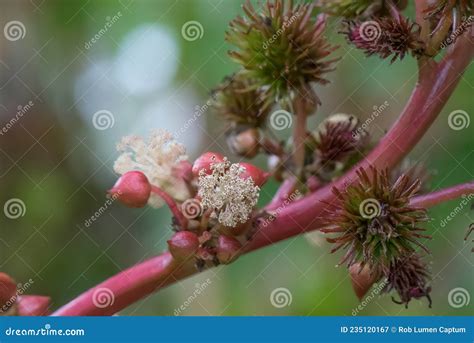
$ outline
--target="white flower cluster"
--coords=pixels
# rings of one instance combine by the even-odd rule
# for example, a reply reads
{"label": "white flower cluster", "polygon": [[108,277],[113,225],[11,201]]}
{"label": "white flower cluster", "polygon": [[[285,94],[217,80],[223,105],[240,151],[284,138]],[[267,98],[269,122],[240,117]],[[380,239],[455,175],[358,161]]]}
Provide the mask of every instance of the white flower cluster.
{"label": "white flower cluster", "polygon": [[244,179],[239,175],[246,169],[238,164],[231,164],[227,159],[223,162],[211,164],[212,174],[206,175],[204,171],[201,171],[198,185],[199,189],[198,194],[202,199],[201,203],[204,209],[212,209],[211,218],[217,218],[218,222],[228,227],[234,227],[241,223],[245,223],[250,216],[258,200],[260,189],[250,177]]}
{"label": "white flower cluster", "polygon": [[[140,136],[125,136],[117,146],[117,150],[122,153],[116,161],[114,165],[114,170],[120,174],[135,170],[142,171],[147,177],[151,184],[161,188],[178,201],[183,201],[190,196],[189,192],[185,183],[182,179],[176,177],[174,169],[178,163],[187,159],[185,148],[182,144],[176,142],[171,133],[161,130],[153,130],[147,142]],[[148,203],[154,207],[160,207],[164,204],[161,198],[152,194]]]}

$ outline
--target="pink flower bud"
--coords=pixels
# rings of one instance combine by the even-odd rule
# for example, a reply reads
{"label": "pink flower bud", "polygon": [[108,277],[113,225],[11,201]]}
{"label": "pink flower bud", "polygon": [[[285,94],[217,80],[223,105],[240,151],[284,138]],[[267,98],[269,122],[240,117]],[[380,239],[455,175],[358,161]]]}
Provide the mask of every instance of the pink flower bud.
{"label": "pink flower bud", "polygon": [[251,177],[255,184],[257,186],[261,187],[267,180],[270,174],[251,164],[247,163],[240,163],[238,164],[246,169],[239,176],[244,179]]}
{"label": "pink flower bud", "polygon": [[199,176],[200,171],[203,170],[208,175],[212,173],[211,166],[211,164],[223,162],[224,160],[224,156],[218,153],[210,152],[206,152],[203,154],[195,160],[194,165],[193,163],[192,171],[195,176]]}
{"label": "pink flower bud", "polygon": [[16,294],[17,288],[15,281],[8,275],[0,272],[0,314],[2,310],[2,307],[13,300]]}
{"label": "pink flower bud", "polygon": [[240,242],[236,239],[225,235],[220,235],[218,239],[217,247],[216,249],[217,257],[220,263],[225,264],[230,263],[236,259],[238,255],[242,246]]}
{"label": "pink flower bud", "polygon": [[130,171],[121,176],[111,190],[107,191],[111,196],[119,200],[128,207],[133,207],[138,208],[146,205],[150,196],[151,190],[151,186],[146,176],[141,171]]}
{"label": "pink flower bud", "polygon": [[49,315],[50,298],[46,296],[30,295],[23,295],[18,297],[18,316],[45,316]]}
{"label": "pink flower bud", "polygon": [[169,240],[167,241],[170,253],[172,254],[172,256],[178,260],[184,260],[189,258],[193,256],[197,251],[199,247],[199,240],[198,236],[194,233],[189,231],[179,231]]}

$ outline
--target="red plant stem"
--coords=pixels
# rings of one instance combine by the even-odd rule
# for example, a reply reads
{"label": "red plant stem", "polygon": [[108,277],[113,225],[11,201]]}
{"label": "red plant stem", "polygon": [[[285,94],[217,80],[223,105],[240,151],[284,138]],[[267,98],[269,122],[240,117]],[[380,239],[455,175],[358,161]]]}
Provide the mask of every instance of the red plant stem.
{"label": "red plant stem", "polygon": [[177,220],[179,224],[182,228],[186,228],[187,224],[187,220],[184,216],[174,200],[170,195],[158,187],[153,185],[152,186],[152,192],[154,193],[163,199],[166,203],[174,216]]}
{"label": "red plant stem", "polygon": [[246,250],[250,251],[288,238],[306,231],[317,229],[327,207],[327,203],[332,203],[335,199],[332,188],[344,189],[357,179],[356,169],[372,166],[379,168],[393,168],[405,157],[420,140],[437,117],[453,92],[463,72],[474,56],[474,45],[466,34],[459,37],[453,49],[448,53],[439,65],[431,61],[420,65],[419,79],[407,105],[398,119],[388,132],[366,158],[338,180],[324,187],[304,198],[289,205],[281,210],[277,218],[263,230],[257,232],[251,242],[246,246]]}
{"label": "red plant stem", "polygon": [[[69,303],[52,314],[54,316],[68,316],[73,315],[77,316],[86,315],[91,316],[108,315],[112,315],[145,296],[152,293],[158,289],[185,277],[191,274],[192,268],[187,265],[179,265],[177,261],[172,258],[171,253],[167,252],[136,265],[112,277],[93,288],[87,291]],[[106,307],[100,301],[101,292],[112,294],[111,300],[106,303],[111,305]]]}
{"label": "red plant stem", "polygon": [[[330,189],[334,186],[342,188],[355,180],[355,169],[371,165],[381,168],[395,166],[414,146],[421,138],[440,112],[452,93],[459,80],[462,73],[470,62],[474,54],[474,47],[467,37],[460,37],[454,47],[439,65],[425,64],[421,66],[419,81],[408,103],[400,117],[391,129],[372,152],[360,163],[337,181],[298,201],[291,203],[280,211],[278,216],[263,230],[259,231],[245,248],[245,253],[318,227],[318,219],[326,207],[323,201],[331,202],[334,198]],[[159,256],[146,261],[118,274],[89,290],[57,311],[52,315],[109,315],[115,313],[151,293],[180,279],[196,273],[196,270],[189,266],[178,267],[168,252],[167,252]],[[110,307],[100,308],[93,305],[93,295],[101,288],[108,288],[114,293],[115,301]],[[436,204],[433,198],[425,204]]]}
{"label": "red plant stem", "polygon": [[458,198],[467,196],[474,199],[474,181],[469,183],[461,184],[434,192],[412,198],[409,205],[416,207],[422,207],[426,208],[434,206],[444,202]]}
{"label": "red plant stem", "polygon": [[285,180],[284,180],[271,201],[265,208],[267,210],[272,210],[276,209],[281,206],[284,201],[289,199],[289,198],[291,194],[294,190],[295,188],[296,182],[295,178],[291,177]]}

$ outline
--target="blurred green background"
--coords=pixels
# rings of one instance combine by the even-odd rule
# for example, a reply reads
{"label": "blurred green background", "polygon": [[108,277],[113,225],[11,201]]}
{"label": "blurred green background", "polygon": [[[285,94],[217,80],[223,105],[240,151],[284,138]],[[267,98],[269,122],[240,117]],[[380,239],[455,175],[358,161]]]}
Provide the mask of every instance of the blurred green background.
{"label": "blurred green background", "polygon": [[[116,203],[88,228],[84,223],[106,201],[105,192],[117,180],[112,168],[116,156],[115,145],[123,135],[146,134],[150,128],[164,128],[176,133],[209,98],[209,92],[225,76],[238,68],[227,57],[228,44],[224,43],[224,33],[230,20],[241,13],[241,1],[209,0],[169,0],[78,1],[72,0],[28,1],[0,0],[0,23],[2,27],[13,20],[24,24],[24,38],[12,41],[0,35],[0,126],[6,125],[20,108],[32,101],[34,105],[0,138],[0,206],[12,198],[22,199],[26,209],[24,216],[12,220],[0,213],[0,271],[7,272],[19,282],[35,281],[29,292],[51,296],[53,310],[71,299],[76,295],[123,269],[163,251],[170,233],[170,214],[167,209],[128,209]],[[180,314],[185,315],[351,315],[358,304],[345,269],[335,267],[341,256],[328,253],[329,247],[317,233],[291,239],[242,257],[230,266],[216,268],[172,286],[133,305],[122,313],[129,315],[172,315],[195,290],[195,285],[209,278],[212,283]],[[329,114],[345,112],[368,118],[375,107],[387,102],[389,106],[368,128],[375,139],[381,137],[403,108],[416,81],[416,63],[411,57],[393,65],[375,58],[367,58],[347,45],[337,34],[338,22],[331,21],[327,34],[342,47],[335,53],[342,57],[337,70],[330,75],[331,85],[317,88],[324,105],[311,120],[314,125]],[[408,309],[392,303],[389,296],[375,297],[358,315],[465,315],[471,313],[472,305],[455,308],[448,304],[448,292],[460,286],[473,295],[473,244],[463,241],[467,228],[474,220],[474,212],[465,207],[446,227],[439,224],[461,201],[455,200],[430,210],[432,221],[426,224],[434,238],[428,243],[433,255],[428,257],[433,274],[433,308],[429,310],[426,299],[412,301]],[[474,155],[473,124],[457,132],[448,126],[448,113],[461,109],[473,117],[474,70],[471,66],[463,77],[454,95],[420,145],[415,148],[410,157],[423,163],[433,175],[429,187],[436,189],[473,179]],[[224,151],[232,159],[223,139],[225,125],[208,111],[177,138],[187,146],[191,159],[208,150]],[[278,287],[288,288],[292,296],[291,304],[282,308],[271,306],[270,293]],[[92,116],[101,109],[113,113],[114,125],[104,130],[95,129]],[[183,38],[182,28],[188,21],[197,21],[202,25],[201,37],[191,41]],[[269,201],[278,184],[272,181],[263,189],[261,203]],[[265,167],[265,159],[256,162]],[[98,33],[107,25],[106,33]]]}

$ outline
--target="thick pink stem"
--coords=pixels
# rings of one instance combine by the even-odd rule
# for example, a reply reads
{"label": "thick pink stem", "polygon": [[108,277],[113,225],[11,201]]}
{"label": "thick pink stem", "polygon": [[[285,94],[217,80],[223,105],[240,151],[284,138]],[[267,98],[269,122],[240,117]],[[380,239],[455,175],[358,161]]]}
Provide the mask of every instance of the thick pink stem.
{"label": "thick pink stem", "polygon": [[474,56],[474,43],[465,35],[459,38],[455,46],[439,65],[431,61],[420,66],[419,80],[406,107],[399,118],[389,131],[368,156],[342,177],[335,182],[284,208],[273,222],[263,230],[257,232],[253,240],[246,247],[247,252],[279,241],[307,231],[317,229],[327,207],[327,203],[334,202],[333,186],[343,190],[357,179],[356,170],[360,168],[367,168],[372,165],[378,168],[393,168],[405,157],[420,140],[441,111],[457,85],[463,72]]}
{"label": "thick pink stem", "polygon": [[288,200],[295,188],[296,183],[296,179],[292,177],[287,179],[286,179],[281,185],[275,194],[271,202],[266,206],[266,210],[274,210],[281,206],[284,201]]}
{"label": "thick pink stem", "polygon": [[434,192],[419,196],[415,197],[410,201],[410,205],[417,207],[422,207],[426,208],[431,207],[450,200],[456,199],[462,196],[467,196],[474,199],[474,181],[469,183],[461,184]]}
{"label": "thick pink stem", "polygon": [[[334,185],[342,189],[355,180],[355,169],[362,167],[375,166],[379,168],[393,167],[415,146],[440,112],[452,93],[459,80],[462,73],[470,62],[474,54],[474,47],[467,36],[458,39],[455,46],[439,65],[427,64],[421,66],[419,82],[401,116],[392,128],[368,157],[336,182],[319,190],[303,199],[290,204],[281,210],[275,220],[256,234],[252,241],[245,248],[246,252],[262,247],[318,227],[318,219],[327,207],[327,202],[334,201],[331,189]],[[177,267],[169,252],[165,253],[118,274],[84,293],[70,303],[56,311],[53,315],[109,315],[115,313],[151,293],[182,278],[197,272],[190,266]],[[103,308],[95,306],[93,300],[101,288],[109,289],[114,295],[113,305]],[[426,195],[426,204],[435,203],[434,199]]]}
{"label": "thick pink stem", "polygon": [[180,265],[173,258],[169,252],[167,252],[136,265],[112,277],[84,293],[52,314],[54,316],[77,316],[86,315],[91,316],[108,315],[112,315],[145,296],[152,293],[158,289],[185,277],[192,274],[193,268],[188,265]]}

